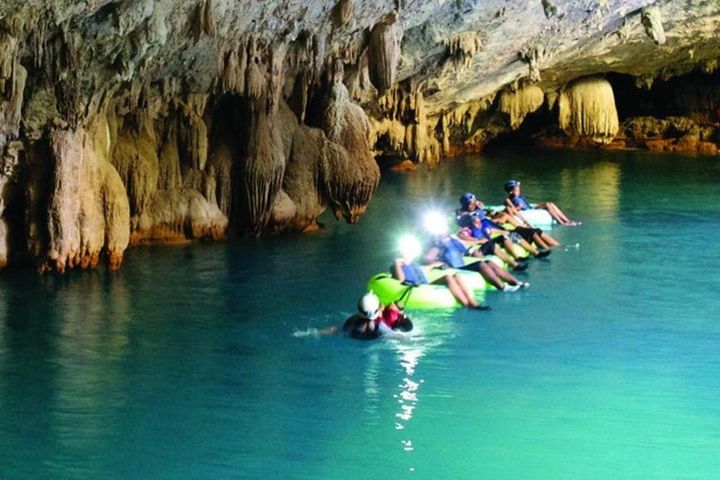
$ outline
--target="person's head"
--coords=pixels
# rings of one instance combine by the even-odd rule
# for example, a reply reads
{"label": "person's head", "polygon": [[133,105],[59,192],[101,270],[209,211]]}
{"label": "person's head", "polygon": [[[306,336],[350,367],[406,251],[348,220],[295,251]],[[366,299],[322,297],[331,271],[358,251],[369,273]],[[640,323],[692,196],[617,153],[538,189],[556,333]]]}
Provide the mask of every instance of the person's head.
{"label": "person's head", "polygon": [[461,207],[465,210],[474,210],[476,206],[476,198],[474,194],[467,192],[460,197],[459,200]]}
{"label": "person's head", "polygon": [[380,301],[376,294],[372,291],[367,293],[361,297],[358,303],[358,309],[360,313],[370,319],[374,319],[376,317],[380,314]]}
{"label": "person's head", "polygon": [[435,234],[430,237],[432,241],[431,244],[436,247],[442,247],[448,244],[451,239],[451,234],[448,230],[444,232]]}
{"label": "person's head", "polygon": [[517,195],[519,193],[520,189],[520,182],[516,180],[509,180],[505,185],[505,191],[509,194]]}
{"label": "person's head", "polygon": [[399,255],[399,259],[406,263],[411,263],[421,255],[423,247],[419,240],[413,235],[404,235],[398,240],[397,250]]}
{"label": "person's head", "polygon": [[482,225],[482,220],[483,216],[478,213],[480,212],[476,212],[470,216],[471,226],[475,227],[476,228],[480,228]]}

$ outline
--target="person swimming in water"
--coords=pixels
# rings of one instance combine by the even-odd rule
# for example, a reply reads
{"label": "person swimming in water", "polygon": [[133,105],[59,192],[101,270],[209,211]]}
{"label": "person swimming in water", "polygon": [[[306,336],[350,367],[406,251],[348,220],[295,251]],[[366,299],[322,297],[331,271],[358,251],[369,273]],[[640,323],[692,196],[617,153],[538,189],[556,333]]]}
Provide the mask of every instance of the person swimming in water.
{"label": "person swimming in water", "polygon": [[301,337],[323,335],[333,335],[339,332],[356,339],[367,340],[377,339],[383,336],[405,340],[410,338],[404,333],[413,330],[413,324],[410,318],[404,314],[403,309],[395,302],[384,307],[375,293],[371,291],[360,297],[357,305],[358,311],[346,319],[341,329],[336,326],[330,326],[322,329],[312,328],[305,330],[296,330],[292,335],[296,337]]}
{"label": "person swimming in water", "polygon": [[394,303],[384,308],[375,292],[367,292],[358,302],[358,313],[352,315],[345,321],[342,329],[343,333],[355,339],[370,340],[386,336],[406,339],[407,337],[399,332],[409,332],[413,327],[411,320],[405,316],[401,309]]}
{"label": "person swimming in water", "polygon": [[521,215],[521,211],[534,208],[547,210],[554,219],[563,226],[574,226],[581,225],[581,222],[570,220],[564,213],[555,203],[547,201],[537,203],[531,206],[530,204],[521,193],[520,188],[520,182],[516,180],[509,180],[505,185],[505,190],[507,194],[506,205],[508,212],[514,215]]}

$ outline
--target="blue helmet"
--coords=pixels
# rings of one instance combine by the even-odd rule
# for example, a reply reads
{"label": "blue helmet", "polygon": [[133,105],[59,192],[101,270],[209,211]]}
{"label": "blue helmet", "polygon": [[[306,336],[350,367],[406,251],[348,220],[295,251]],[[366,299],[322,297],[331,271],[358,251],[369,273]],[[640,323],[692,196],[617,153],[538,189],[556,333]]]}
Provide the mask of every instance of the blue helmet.
{"label": "blue helmet", "polygon": [[459,198],[459,201],[462,207],[465,208],[467,207],[476,200],[476,199],[475,195],[469,192],[468,192],[464,194]]}
{"label": "blue helmet", "polygon": [[520,185],[520,182],[516,180],[509,180],[505,185],[505,191],[509,193],[516,187]]}

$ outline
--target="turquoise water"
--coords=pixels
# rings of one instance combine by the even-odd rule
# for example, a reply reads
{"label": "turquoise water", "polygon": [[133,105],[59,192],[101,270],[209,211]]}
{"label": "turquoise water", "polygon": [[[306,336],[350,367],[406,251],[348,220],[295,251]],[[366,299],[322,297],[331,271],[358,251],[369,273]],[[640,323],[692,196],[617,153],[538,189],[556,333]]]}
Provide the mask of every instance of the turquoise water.
{"label": "turquoise water", "polygon": [[[11,272],[0,276],[0,478],[38,479],[193,478],[409,478],[436,479],[717,478],[720,473],[720,330],[719,302],[720,160],[650,155],[639,152],[526,152],[502,150],[484,156],[448,161],[437,169],[409,175],[386,174],[365,218],[354,228],[325,217],[327,228],[319,233],[222,244],[144,248],[129,251],[122,271],[38,276],[30,272]],[[341,323],[352,311],[368,277],[390,263],[396,236],[412,227],[419,213],[433,206],[451,208],[457,196],[469,188],[491,204],[502,200],[502,184],[510,177],[519,178],[530,200],[553,199],[585,224],[579,228],[557,228],[552,232],[568,247],[532,264],[525,276],[532,288],[513,294],[488,293],[491,312],[416,313],[415,342],[359,342],[337,336],[293,338],[293,331]]]}

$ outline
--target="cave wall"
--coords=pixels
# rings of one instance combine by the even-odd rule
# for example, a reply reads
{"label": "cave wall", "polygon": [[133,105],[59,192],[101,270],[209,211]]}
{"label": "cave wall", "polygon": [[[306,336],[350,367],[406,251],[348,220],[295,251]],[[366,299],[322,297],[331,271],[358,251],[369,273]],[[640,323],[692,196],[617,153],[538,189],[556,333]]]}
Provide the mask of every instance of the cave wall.
{"label": "cave wall", "polygon": [[[118,269],[127,246],[148,242],[172,242],[312,229],[325,208],[350,223],[359,220],[379,182],[378,160],[382,165],[436,163],[443,157],[484,149],[489,143],[516,135],[539,136],[554,145],[619,145],[711,152],[718,138],[712,126],[717,98],[720,8],[716,1],[587,0],[555,1],[320,0],[312,3],[283,0],[236,2],[228,0],[17,1],[0,4],[0,266],[30,262],[43,271],[94,267],[102,263]],[[647,112],[629,86],[647,91]],[[659,97],[672,98],[672,104],[661,104]],[[689,78],[693,88],[682,88]]]}

